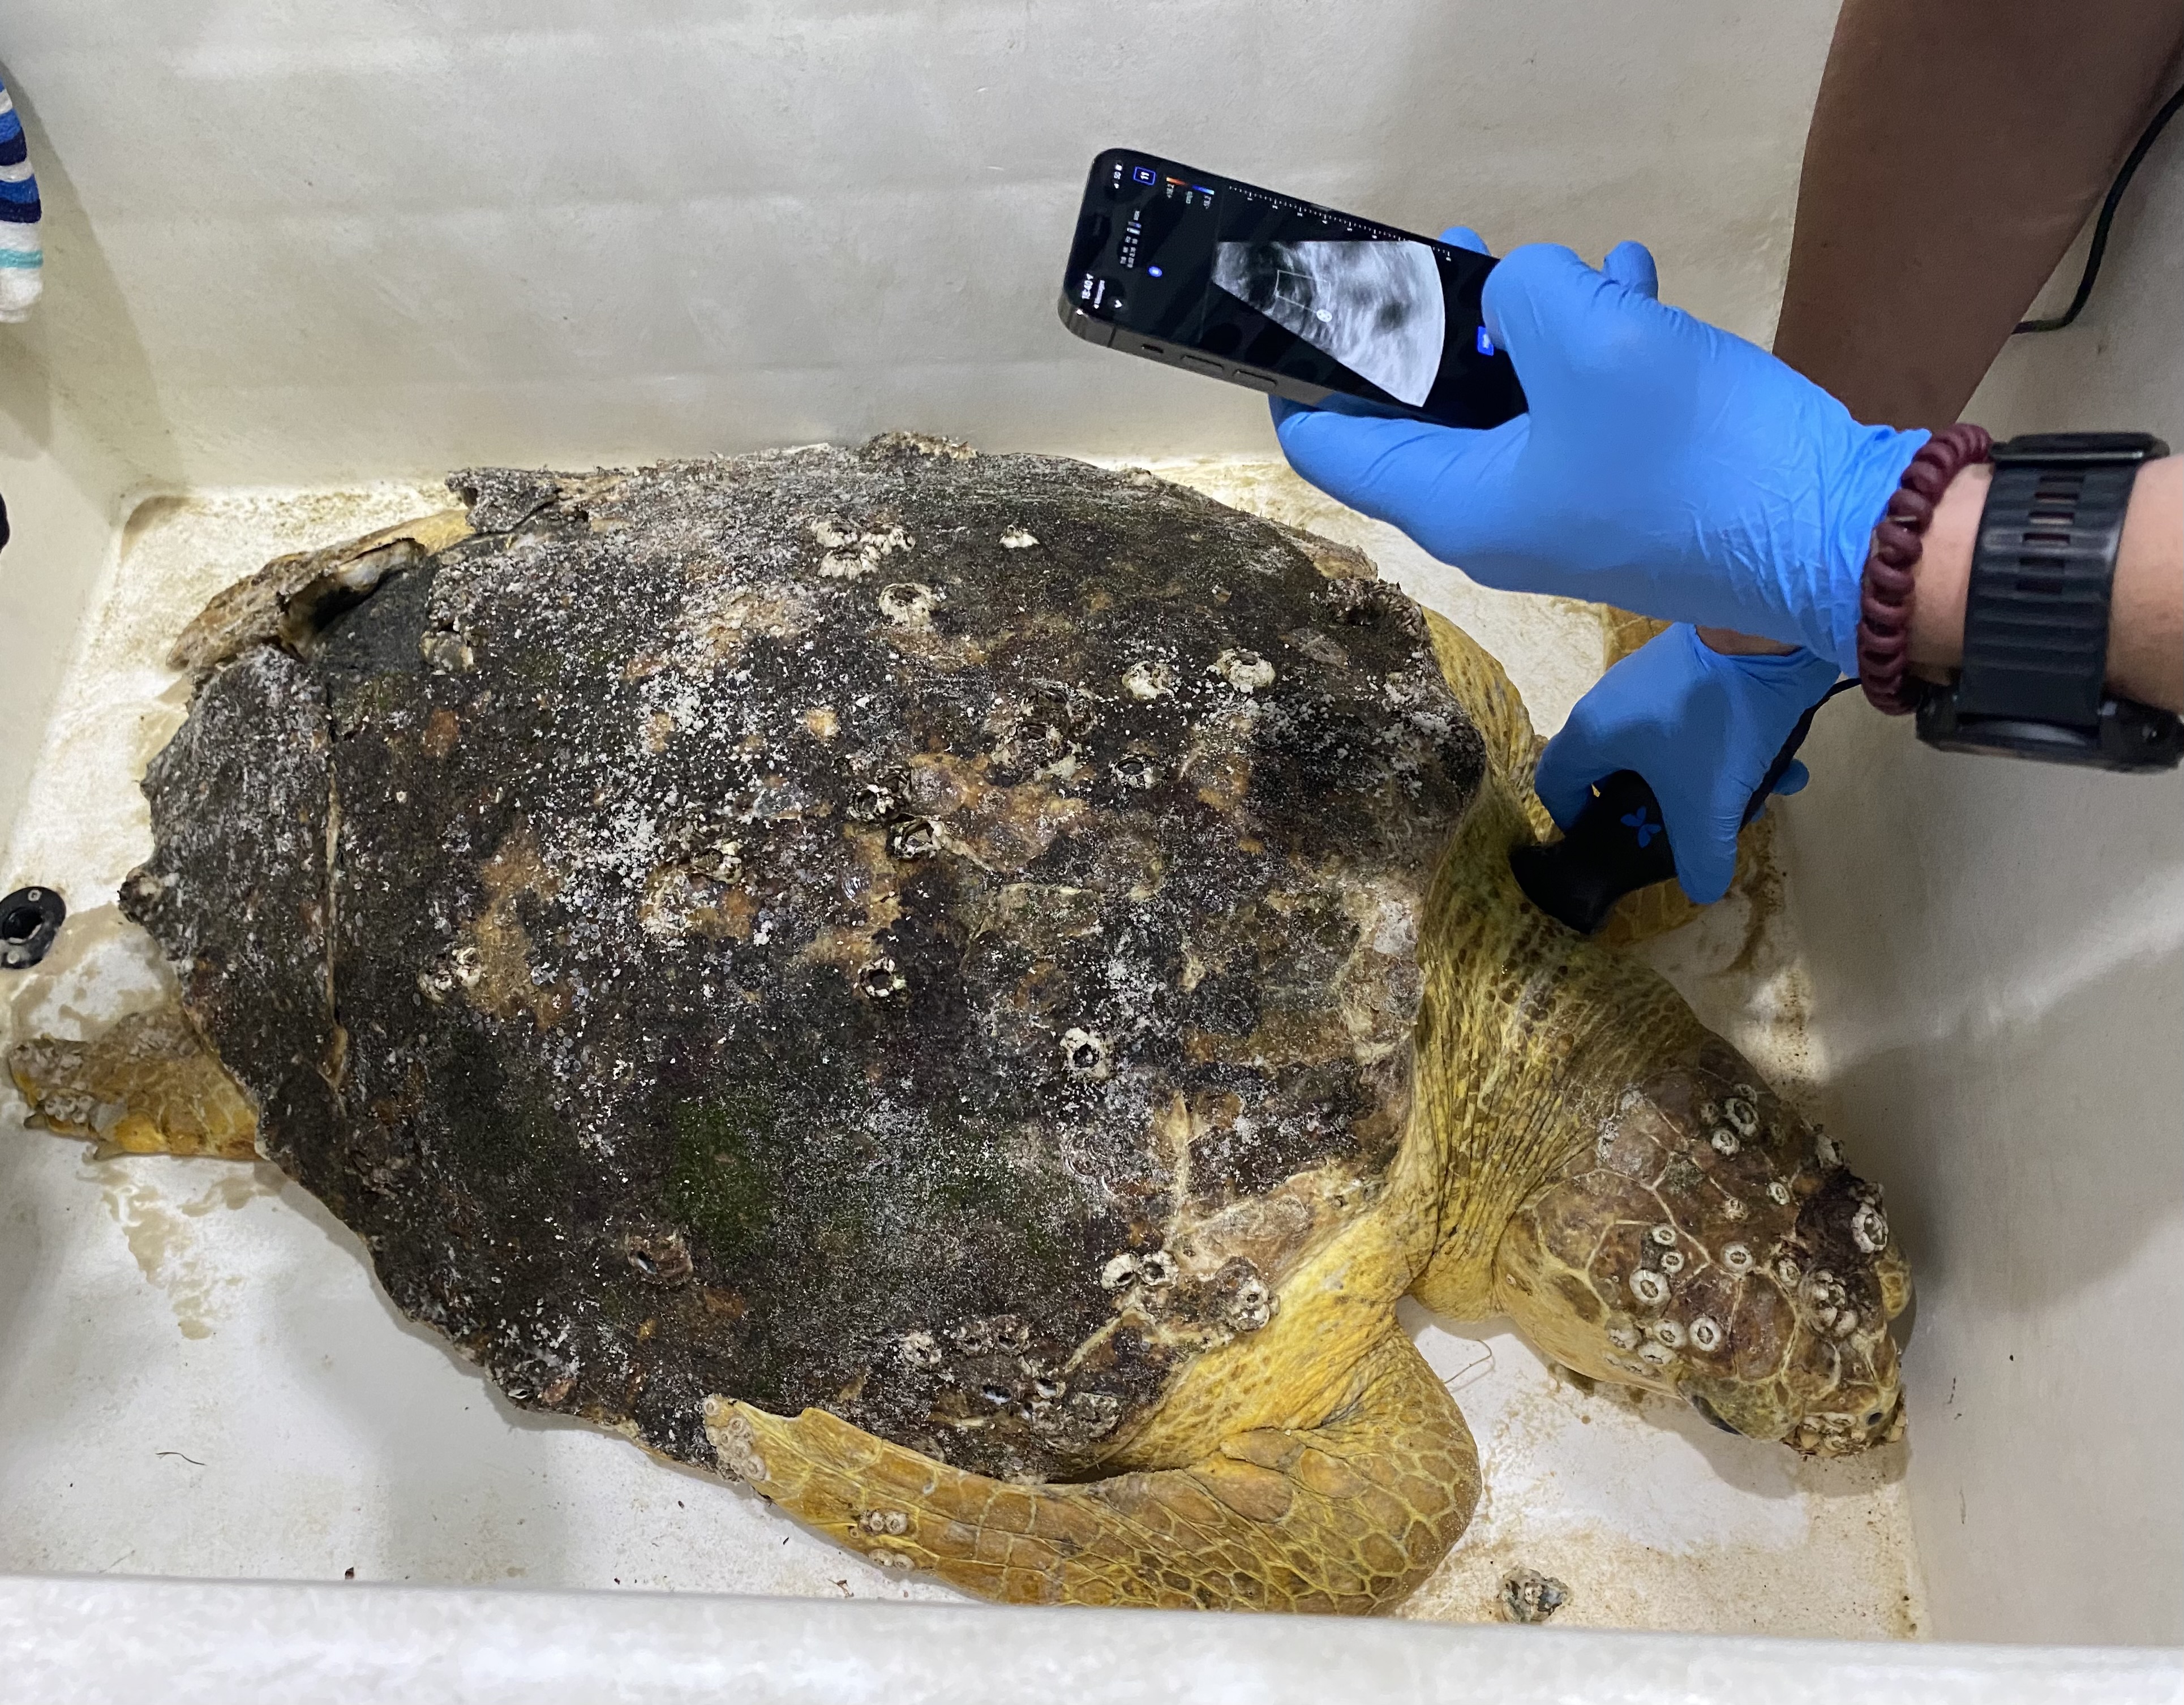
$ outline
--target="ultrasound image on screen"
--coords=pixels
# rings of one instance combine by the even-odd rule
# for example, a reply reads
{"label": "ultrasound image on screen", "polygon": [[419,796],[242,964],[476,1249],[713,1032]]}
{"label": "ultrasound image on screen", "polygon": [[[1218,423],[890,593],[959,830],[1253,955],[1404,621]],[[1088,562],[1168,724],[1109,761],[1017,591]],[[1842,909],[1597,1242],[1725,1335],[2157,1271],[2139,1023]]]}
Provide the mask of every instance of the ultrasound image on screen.
{"label": "ultrasound image on screen", "polygon": [[1224,376],[1295,403],[1402,413],[1452,426],[1490,427],[1524,410],[1513,363],[1485,334],[1481,297],[1493,260],[1395,228],[1129,150],[1113,149],[1095,160],[1063,287],[1064,321],[1095,328],[1109,347]]}
{"label": "ultrasound image on screen", "polygon": [[1212,283],[1402,402],[1424,405],[1440,371],[1447,316],[1438,267],[1433,252],[1423,243],[1401,241],[1293,241],[1251,242],[1219,242],[1213,247]]}

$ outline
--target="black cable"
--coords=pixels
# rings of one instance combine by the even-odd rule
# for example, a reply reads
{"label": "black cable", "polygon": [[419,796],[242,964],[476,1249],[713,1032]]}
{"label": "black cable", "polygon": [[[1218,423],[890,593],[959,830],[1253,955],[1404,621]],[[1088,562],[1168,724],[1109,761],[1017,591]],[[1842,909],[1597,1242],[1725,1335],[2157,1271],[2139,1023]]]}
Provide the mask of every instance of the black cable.
{"label": "black cable", "polygon": [[1774,759],[1759,785],[1752,796],[1742,821],[1747,824],[1757,816],[1785,775],[1810,731],[1816,713],[1836,696],[1859,685],[1858,677],[1852,677],[1835,683],[1820,699],[1805,710]]}
{"label": "black cable", "polygon": [[2044,332],[2064,329],[2073,323],[2087,302],[2103,259],[2112,220],[2137,167],[2184,102],[2184,88],[2180,88],[2164,103],[2135,144],[2110,187],[2096,223],[2084,271],[2070,304],[2061,315],[2020,321],[2012,333]]}

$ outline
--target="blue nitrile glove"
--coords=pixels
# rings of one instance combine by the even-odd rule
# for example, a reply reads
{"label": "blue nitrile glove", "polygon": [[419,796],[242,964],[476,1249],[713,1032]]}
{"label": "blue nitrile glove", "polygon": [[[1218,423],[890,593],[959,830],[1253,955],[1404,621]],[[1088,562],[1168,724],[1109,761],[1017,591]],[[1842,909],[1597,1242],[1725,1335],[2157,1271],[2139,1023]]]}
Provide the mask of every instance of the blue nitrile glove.
{"label": "blue nitrile glove", "polygon": [[[1483,292],[1487,332],[1513,358],[1530,412],[1489,431],[1466,430],[1273,404],[1281,447],[1299,474],[1346,504],[1395,526],[1479,582],[1507,589],[1558,593],[1801,644],[1854,671],[1859,578],[1870,532],[1925,433],[1861,426],[1830,395],[1758,347],[1657,301],[1654,262],[1641,245],[1624,242],[1597,271],[1559,245],[1518,248],[1491,272]],[[1459,227],[1444,239],[1485,252],[1475,236]]]}
{"label": "blue nitrile glove", "polygon": [[[1663,632],[1612,667],[1576,705],[1563,728],[1547,744],[1537,768],[1535,788],[1552,816],[1566,829],[1582,810],[1592,783],[1618,770],[1635,770],[1646,779],[1660,805],[1680,885],[1693,900],[1706,905],[1723,897],[1734,875],[1737,835],[1751,799],[1802,715],[1820,701],[1838,677],[1836,663],[1807,650],[1777,655],[1728,655],[1712,651],[1688,624]],[[1793,761],[1774,790],[1786,794],[1805,785],[1806,768]]]}

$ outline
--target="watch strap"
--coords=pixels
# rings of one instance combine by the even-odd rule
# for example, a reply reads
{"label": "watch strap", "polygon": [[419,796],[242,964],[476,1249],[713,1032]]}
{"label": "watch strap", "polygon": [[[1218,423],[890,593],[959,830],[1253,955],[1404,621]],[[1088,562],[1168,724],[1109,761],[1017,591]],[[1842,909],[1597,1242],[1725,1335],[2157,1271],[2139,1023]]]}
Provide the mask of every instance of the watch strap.
{"label": "watch strap", "polygon": [[1954,694],[1957,716],[2042,722],[2092,730],[2098,727],[2103,698],[2111,586],[2124,521],[2138,466],[2168,452],[2160,440],[2145,433],[2061,433],[2023,436],[1994,446],[1995,470],[1979,528],[1968,588],[1961,673]]}

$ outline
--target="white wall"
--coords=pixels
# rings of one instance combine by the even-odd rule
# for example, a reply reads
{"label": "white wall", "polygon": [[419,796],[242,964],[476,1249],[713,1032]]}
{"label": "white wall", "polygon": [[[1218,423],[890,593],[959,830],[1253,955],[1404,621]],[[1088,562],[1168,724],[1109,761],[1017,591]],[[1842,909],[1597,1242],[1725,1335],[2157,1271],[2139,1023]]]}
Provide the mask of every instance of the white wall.
{"label": "white wall", "polygon": [[[1913,1503],[1936,1633],[1953,1638],[2177,1642],[2184,1638],[2184,775],[2131,779],[1931,753],[1907,727],[1848,705],[1824,715],[1807,753],[1814,783],[1788,806],[1791,892],[1811,959],[1815,1020],[1838,1112],[1858,1161],[1881,1178],[1919,1272],[1919,1299],[1909,1354]],[[2103,279],[2077,327],[2013,341],[1965,414],[1993,430],[2148,429],[2184,448],[2184,126],[2176,126],[2148,159],[2116,222]],[[2042,298],[2061,304],[2078,276],[2075,254]]]}
{"label": "white wall", "polygon": [[1912,1645],[1850,1648],[1818,1641],[1738,1641],[1508,1626],[1448,1628],[1398,1622],[1108,1610],[865,1605],[671,1595],[421,1591],[359,1585],[131,1580],[0,1578],[0,1649],[8,1652],[10,1705],[290,1705],[333,1699],[355,1705],[1013,1705],[1026,1699],[1117,1705],[1177,1699],[1218,1705],[1557,1705],[1607,1700],[1633,1705],[2172,1705],[2184,1675],[2172,1654]]}
{"label": "white wall", "polygon": [[41,358],[44,327],[0,326],[0,493],[7,504],[12,540],[0,554],[0,847],[21,804],[58,685],[76,647],[79,628],[101,574],[114,559],[115,511],[135,475],[109,446],[87,433],[75,411],[53,394]]}
{"label": "white wall", "polygon": [[366,481],[491,460],[581,465],[926,428],[1003,448],[1155,455],[1273,448],[1260,399],[1082,345],[1056,325],[1052,305],[1082,176],[1098,148],[1125,141],[1417,227],[1467,219],[1500,245],[1553,234],[1595,253],[1636,231],[1657,245],[1669,293],[1754,336],[1771,324],[1786,248],[1797,160],[1834,0],[1748,8],[1733,0],[1546,0],[1512,8],[1485,0],[928,0],[925,3],[318,0],[275,7],[224,0],[18,0],[0,14],[0,69],[24,116],[47,209],[47,293],[27,326],[0,326],[0,484],[16,521],[0,575],[0,827],[11,821],[108,538],[135,495],[192,486]]}
{"label": "white wall", "polygon": [[915,424],[1001,448],[1200,454],[1267,445],[1262,403],[1089,348],[1059,332],[1053,306],[1083,174],[1099,148],[1125,142],[1418,227],[1466,218],[1500,244],[1552,234],[1591,250],[1646,232],[1672,296],[1754,335],[1772,323],[1799,152],[1834,11],[1831,0],[1752,6],[1730,0],[934,0],[900,5],[818,0],[247,3],[17,0],[0,19],[0,56],[25,116],[55,226],[46,315],[56,379],[152,480],[191,483],[337,479],[430,470],[480,458],[582,461],[840,437]]}

